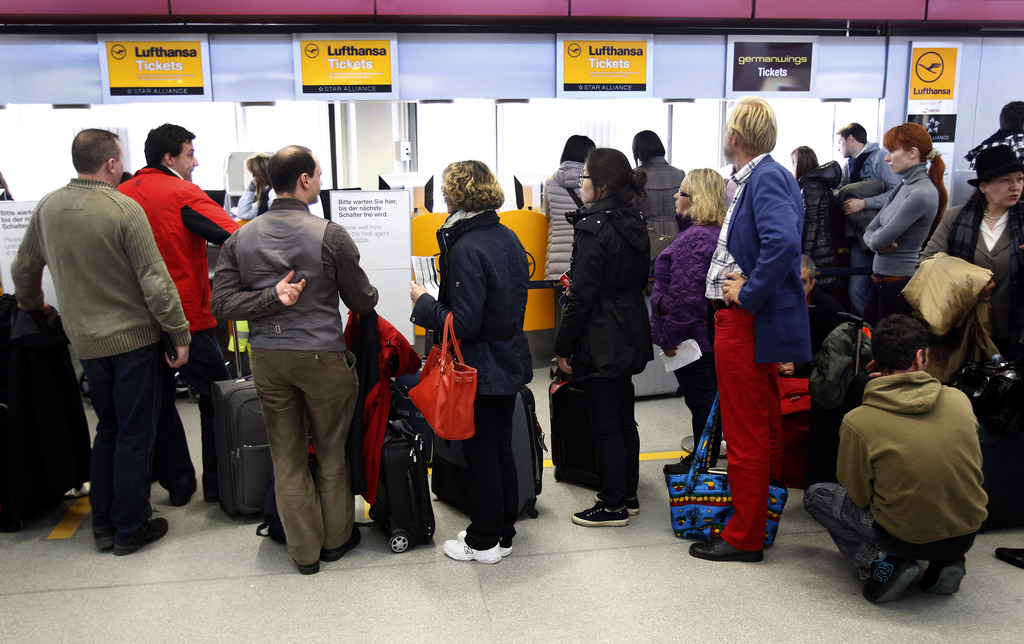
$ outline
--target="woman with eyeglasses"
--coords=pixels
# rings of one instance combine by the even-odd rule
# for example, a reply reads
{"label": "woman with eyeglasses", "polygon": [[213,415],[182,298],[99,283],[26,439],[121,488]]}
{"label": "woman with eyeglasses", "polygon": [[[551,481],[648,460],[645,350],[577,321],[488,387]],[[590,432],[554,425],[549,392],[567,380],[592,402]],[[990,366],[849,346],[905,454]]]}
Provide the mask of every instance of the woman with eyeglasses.
{"label": "woman with eyeglasses", "polygon": [[592,430],[597,442],[602,488],[592,508],[573,514],[572,523],[591,527],[628,525],[630,515],[639,513],[638,491],[640,440],[634,416],[634,393],[631,376],[641,372],[653,356],[644,290],[648,279],[650,244],[645,222],[639,210],[645,197],[646,174],[641,169],[632,169],[625,155],[614,149],[596,148],[587,158],[580,181],[582,199],[588,206],[569,215],[575,227],[567,305],[554,345],[559,368],[570,375],[572,382],[583,388]]}
{"label": "woman with eyeglasses", "polygon": [[[713,348],[713,316],[705,294],[707,274],[726,212],[724,179],[717,171],[710,169],[695,169],[683,179],[675,196],[676,218],[680,232],[676,239],[657,258],[654,269],[654,284],[651,301],[651,338],[668,357],[675,356],[680,343],[693,339],[702,353],[699,359],[678,369],[674,372],[690,412],[694,446],[698,444],[706,421],[712,408],[717,387]],[[692,453],[678,463],[666,466],[667,473],[684,473],[689,470]],[[712,464],[717,460],[717,444],[712,447]]]}

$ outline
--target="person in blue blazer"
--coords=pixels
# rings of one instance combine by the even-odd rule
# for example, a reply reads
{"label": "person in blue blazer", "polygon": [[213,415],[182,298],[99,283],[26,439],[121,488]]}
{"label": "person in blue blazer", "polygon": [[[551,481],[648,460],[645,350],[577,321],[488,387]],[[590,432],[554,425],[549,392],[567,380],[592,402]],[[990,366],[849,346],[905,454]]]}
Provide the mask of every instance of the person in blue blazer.
{"label": "person in blue blazer", "polygon": [[728,211],[708,273],[706,294],[715,309],[715,359],[719,390],[723,433],[727,446],[728,474],[735,512],[719,538],[690,545],[691,556],[718,561],[762,561],[769,480],[779,478],[781,450],[781,415],[776,363],[811,360],[810,334],[806,302],[800,276],[801,240],[804,212],[799,186],[787,169],[767,155],[776,145],[777,122],[770,106],[764,99],[747,97],[738,101],[727,121],[723,146],[724,157],[738,169],[732,178],[739,186]]}

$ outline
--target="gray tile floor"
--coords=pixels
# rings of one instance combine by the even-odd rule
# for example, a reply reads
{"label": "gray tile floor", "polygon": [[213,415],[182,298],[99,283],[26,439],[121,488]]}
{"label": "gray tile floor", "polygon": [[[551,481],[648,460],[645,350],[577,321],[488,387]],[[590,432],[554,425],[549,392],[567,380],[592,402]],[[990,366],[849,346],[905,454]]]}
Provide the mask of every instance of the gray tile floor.
{"label": "gray tile floor", "polygon": [[[229,519],[217,505],[195,500],[181,508],[169,506],[166,493],[155,485],[152,498],[156,512],[171,522],[167,538],[128,557],[95,552],[87,518],[68,538],[47,538],[68,514],[72,500],[32,520],[23,532],[0,535],[0,642],[242,642],[265,641],[435,642],[716,641],[789,642],[958,642],[1019,641],[1024,600],[1024,571],[994,559],[996,546],[1024,547],[1024,528],[981,534],[968,556],[968,573],[958,594],[948,597],[930,596],[912,587],[899,602],[873,606],[862,599],[856,572],[842,560],[825,532],[803,510],[800,490],[792,493],[776,543],[761,564],[714,563],[693,559],[671,531],[661,465],[677,457],[679,441],[690,430],[682,400],[658,397],[637,402],[643,450],[650,458],[641,462],[641,513],[625,528],[587,529],[570,524],[570,513],[590,506],[592,491],[556,481],[546,468],[538,519],[522,518],[512,556],[495,565],[454,562],[444,556],[439,545],[465,527],[467,517],[436,501],[437,540],[401,554],[392,554],[379,527],[365,529],[362,545],[337,563],[324,564],[318,576],[299,576],[284,546],[255,536],[256,518]],[[179,405],[198,464],[198,413],[195,403],[181,399]],[[546,370],[537,370],[533,384],[542,425],[547,428]]]}

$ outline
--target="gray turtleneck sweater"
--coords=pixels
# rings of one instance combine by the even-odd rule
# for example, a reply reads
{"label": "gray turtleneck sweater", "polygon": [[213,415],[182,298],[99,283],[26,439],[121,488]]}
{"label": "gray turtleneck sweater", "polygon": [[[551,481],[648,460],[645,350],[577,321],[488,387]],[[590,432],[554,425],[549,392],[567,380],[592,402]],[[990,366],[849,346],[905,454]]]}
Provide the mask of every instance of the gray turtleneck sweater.
{"label": "gray turtleneck sweater", "polygon": [[[887,276],[913,276],[920,252],[923,247],[938,209],[938,192],[928,176],[926,163],[920,163],[910,167],[900,174],[902,181],[889,195],[882,208],[865,230],[864,243],[876,253],[872,267],[872,273]],[[898,245],[894,251],[887,251],[894,242]]]}

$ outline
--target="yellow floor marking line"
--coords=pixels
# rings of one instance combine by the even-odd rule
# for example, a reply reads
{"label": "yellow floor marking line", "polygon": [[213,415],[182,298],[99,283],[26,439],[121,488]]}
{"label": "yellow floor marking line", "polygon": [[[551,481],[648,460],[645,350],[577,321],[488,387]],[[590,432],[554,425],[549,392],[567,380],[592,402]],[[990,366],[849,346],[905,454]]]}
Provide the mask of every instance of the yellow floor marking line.
{"label": "yellow floor marking line", "polygon": [[[681,451],[667,451],[663,452],[640,453],[639,460],[643,461],[658,460],[677,460],[689,452]],[[551,458],[543,461],[543,466],[546,468],[554,467]]]}
{"label": "yellow floor marking line", "polygon": [[48,540],[53,539],[66,539],[71,537],[85,518],[91,511],[91,506],[88,497],[83,497],[76,500],[69,509],[66,515],[47,537]]}

